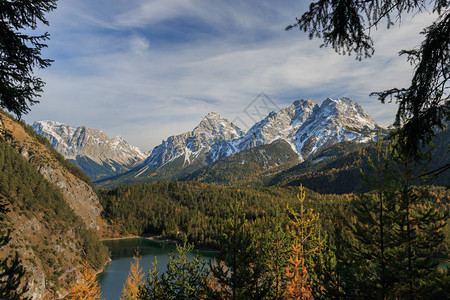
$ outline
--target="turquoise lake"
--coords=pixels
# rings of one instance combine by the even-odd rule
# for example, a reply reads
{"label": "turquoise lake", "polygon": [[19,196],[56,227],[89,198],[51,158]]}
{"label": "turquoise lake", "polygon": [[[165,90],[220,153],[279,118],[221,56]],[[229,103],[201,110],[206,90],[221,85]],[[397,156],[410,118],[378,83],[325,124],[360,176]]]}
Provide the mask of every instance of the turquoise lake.
{"label": "turquoise lake", "polygon": [[[113,300],[120,299],[121,293],[133,259],[132,259],[137,249],[140,251],[141,261],[141,265],[145,273],[151,268],[156,256],[159,263],[158,268],[161,273],[165,271],[168,261],[168,256],[170,252],[176,252],[176,246],[162,241],[151,240],[143,238],[129,238],[131,239],[108,240],[103,242],[109,249],[111,253],[111,262],[105,268],[103,272],[99,274],[97,278],[101,285],[103,297],[108,300]],[[214,257],[214,253],[206,251],[195,251],[199,253],[202,259],[208,260]],[[189,259],[195,254],[189,253]]]}

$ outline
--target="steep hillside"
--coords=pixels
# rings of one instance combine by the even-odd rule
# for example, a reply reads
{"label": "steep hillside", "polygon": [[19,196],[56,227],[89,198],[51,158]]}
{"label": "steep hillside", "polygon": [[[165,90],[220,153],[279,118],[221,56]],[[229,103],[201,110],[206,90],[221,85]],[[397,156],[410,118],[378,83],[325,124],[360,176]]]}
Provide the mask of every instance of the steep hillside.
{"label": "steep hillside", "polygon": [[60,297],[67,293],[72,285],[77,279],[77,269],[81,268],[82,262],[87,262],[92,268],[101,268],[108,258],[106,250],[97,237],[106,230],[106,223],[101,217],[102,208],[91,184],[83,180],[85,176],[61,157],[44,138],[38,139],[31,127],[17,121],[0,111],[0,199],[6,206],[9,211],[3,225],[11,231],[11,241],[0,250],[2,257],[18,252],[22,263],[26,271],[25,279],[29,285],[29,296],[33,299],[52,299]]}
{"label": "steep hillside", "polygon": [[49,140],[55,149],[73,164],[77,166],[94,181],[102,178],[119,174],[129,170],[147,157],[138,148],[130,145],[120,136],[110,139],[103,131],[84,127],[74,127],[52,121],[40,121],[34,123],[33,127],[38,134],[43,136]]}
{"label": "steep hillside", "polygon": [[310,189],[320,193],[334,193],[338,194],[351,193],[357,191],[362,188],[360,173],[361,168],[366,172],[370,171],[367,159],[373,152],[371,148],[367,146],[350,143],[333,145],[328,148],[307,160],[287,170],[275,175],[267,185],[286,186],[297,186],[301,184]]}
{"label": "steep hillside", "polygon": [[[361,169],[365,174],[369,174],[374,171],[369,167],[368,158],[370,155],[375,160],[375,151],[370,145],[351,142],[346,142],[331,146],[317,153],[309,159],[287,170],[280,172],[272,177],[268,185],[283,186],[297,186],[301,184],[308,188],[320,193],[335,193],[339,194],[358,192],[362,187],[361,174]],[[450,164],[450,158],[448,146],[450,143],[450,131],[448,129],[438,133],[433,139],[434,147],[430,151],[431,159],[426,167],[430,171],[437,170],[445,166]],[[446,169],[434,179],[432,176],[426,184],[445,186],[450,186],[450,169]],[[416,174],[423,174],[424,171],[419,171],[417,168]]]}
{"label": "steep hillside", "polygon": [[289,168],[299,163],[299,158],[298,153],[294,152],[290,144],[283,139],[279,139],[270,144],[257,146],[220,159],[212,164],[203,168],[181,180],[191,180],[203,182],[214,183],[225,185],[246,186],[261,186],[265,185],[272,175]]}

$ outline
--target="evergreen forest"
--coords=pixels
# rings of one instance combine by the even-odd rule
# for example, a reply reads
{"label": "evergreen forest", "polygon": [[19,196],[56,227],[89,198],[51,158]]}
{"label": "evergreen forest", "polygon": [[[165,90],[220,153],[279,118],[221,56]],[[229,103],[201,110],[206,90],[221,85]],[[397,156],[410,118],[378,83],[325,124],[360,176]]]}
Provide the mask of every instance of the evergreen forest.
{"label": "evergreen forest", "polygon": [[[131,264],[121,299],[179,300],[184,299],[450,299],[450,243],[449,138],[450,2],[445,0],[424,1],[314,0],[285,29],[300,29],[310,39],[322,39],[321,47],[328,47],[341,55],[353,55],[358,61],[375,54],[375,29],[400,24],[403,18],[429,11],[435,20],[422,30],[423,41],[411,50],[399,50],[411,66],[412,75],[409,86],[373,92],[364,90],[369,86],[383,86],[383,80],[372,78],[366,66],[360,70],[329,69],[350,64],[323,59],[330,64],[307,67],[310,59],[325,56],[309,56],[307,47],[291,48],[279,37],[266,39],[274,34],[277,25],[270,23],[288,9],[279,2],[238,10],[227,9],[246,6],[216,2],[200,9],[189,0],[165,6],[164,1],[136,1],[154,6],[137,6],[126,1],[111,1],[105,9],[95,1],[60,1],[73,10],[51,18],[68,31],[57,31],[54,54],[61,60],[56,73],[37,72],[50,66],[54,60],[41,56],[50,37],[39,25],[49,25],[46,15],[56,8],[57,0],[0,0],[0,108],[15,114],[16,118],[0,109],[0,299],[103,299],[97,276],[111,257],[101,238],[153,237],[175,243],[177,251],[170,254],[166,272],[159,272],[157,259],[149,270],[143,270],[138,251]],[[45,84],[38,74],[48,74],[54,91],[47,94],[51,100],[57,89],[66,89],[53,109],[56,117],[90,114],[97,120],[105,115],[120,121],[140,124],[142,118],[164,120],[184,116],[201,106],[216,107],[223,99],[248,96],[252,81],[277,92],[281,98],[303,90],[319,95],[318,87],[328,89],[327,93],[348,92],[351,84],[358,85],[356,94],[369,93],[383,103],[394,102],[397,106],[394,123],[385,136],[367,136],[368,144],[346,141],[347,137],[337,135],[317,153],[318,140],[329,134],[330,118],[319,121],[326,125],[317,136],[307,138],[306,132],[297,139],[313,155],[300,163],[290,144],[281,140],[254,147],[241,155],[225,157],[213,165],[199,164],[177,174],[174,168],[184,164],[186,157],[178,156],[165,167],[150,165],[138,174],[129,171],[120,186],[115,186],[114,176],[95,187],[89,177],[68,161],[21,119],[37,103]],[[215,259],[206,263],[197,256],[187,256],[197,248],[215,251]],[[382,67],[377,75],[382,77],[398,63],[386,57],[377,61]],[[161,167],[161,176],[151,183],[135,178],[143,172],[152,172]],[[335,127],[335,131],[350,130],[354,121],[339,114],[336,119],[344,119],[343,127]],[[266,150],[276,153],[269,159],[260,155]],[[161,92],[164,84],[169,84],[170,96]],[[394,35],[384,39],[383,47],[393,42]],[[370,131],[365,117],[360,131]],[[119,52],[124,52],[127,60],[120,60]],[[74,91],[83,89],[83,94],[69,95]],[[301,56],[290,56],[299,50],[304,51]],[[211,45],[202,45],[209,35]],[[102,72],[113,76],[102,77]]]}
{"label": "evergreen forest", "polygon": [[[134,296],[126,299],[385,299],[414,299],[428,296],[434,299],[447,299],[450,280],[448,269],[450,228],[447,224],[450,194],[446,188],[427,185],[425,177],[417,174],[420,166],[395,150],[392,144],[380,142],[372,146],[373,155],[365,162],[372,170],[369,175],[360,175],[366,192],[347,194],[320,194],[302,187],[241,188],[193,182],[163,182],[130,185],[99,191],[106,217],[117,235],[150,235],[179,241],[178,256],[172,255],[167,273],[159,274],[155,268],[147,273],[147,279],[134,282]],[[186,255],[194,246],[202,248],[215,249],[218,253],[216,261],[207,266],[201,264],[198,258],[187,262]],[[124,293],[129,292],[129,286],[124,288]]]}

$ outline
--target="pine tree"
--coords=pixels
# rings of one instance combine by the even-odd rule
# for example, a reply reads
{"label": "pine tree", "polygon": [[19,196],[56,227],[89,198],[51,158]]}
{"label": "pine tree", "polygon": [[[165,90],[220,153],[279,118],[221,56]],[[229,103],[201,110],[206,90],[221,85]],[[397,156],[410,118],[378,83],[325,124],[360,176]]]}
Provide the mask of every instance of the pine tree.
{"label": "pine tree", "polygon": [[[396,184],[389,196],[395,199],[396,207],[396,215],[394,219],[394,230],[399,244],[396,269],[399,270],[399,282],[394,288],[395,294],[411,299],[432,294],[438,277],[437,269],[438,263],[432,258],[433,250],[443,243],[444,237],[442,230],[446,224],[448,217],[447,212],[439,211],[431,201],[430,186],[423,185],[425,177],[415,175],[414,169],[422,170],[424,166],[423,162],[416,162],[394,147],[391,151],[387,162],[389,169],[385,171],[389,179]],[[397,139],[395,143],[401,143],[402,139]]]}
{"label": "pine tree", "polygon": [[395,238],[392,231],[395,214],[395,205],[392,201],[392,197],[388,197],[387,192],[393,183],[384,176],[382,164],[387,158],[387,153],[383,152],[381,139],[378,139],[375,147],[377,155],[375,163],[369,156],[369,164],[375,172],[376,176],[366,176],[364,179],[365,184],[368,189],[374,191],[366,194],[361,193],[352,201],[352,205],[356,219],[353,229],[355,237],[360,242],[354,247],[356,258],[360,263],[360,273],[361,271],[360,283],[365,286],[360,290],[370,291],[378,297],[384,299],[397,277],[386,268],[389,261],[393,261],[395,257],[391,249],[395,247]]}
{"label": "pine tree", "polygon": [[396,150],[391,143],[385,145],[383,151],[380,140],[377,144],[377,163],[370,162],[376,175],[366,177],[366,184],[374,191],[366,194],[361,194],[352,201],[352,205],[356,219],[353,225],[353,231],[356,242],[352,248],[354,252],[354,260],[357,266],[355,284],[359,286],[360,296],[364,296],[368,293],[374,294],[378,298],[397,297],[411,299],[427,295],[430,291],[429,285],[436,284],[437,264],[431,257],[432,250],[436,248],[443,240],[442,229],[446,222],[447,216],[431,205],[428,188],[418,186],[418,176],[413,175],[413,165],[414,161],[403,153]]}
{"label": "pine tree", "polygon": [[262,279],[265,271],[256,247],[254,237],[254,233],[251,222],[248,221],[243,211],[243,203],[236,202],[231,205],[230,211],[230,215],[227,219],[222,229],[222,233],[218,243],[219,253],[217,256],[217,260],[225,265],[224,269],[221,264],[210,264],[210,268],[213,275],[217,280],[219,285],[226,287],[222,292],[210,291],[209,297],[213,298],[232,299],[261,299],[268,293],[268,287]]}
{"label": "pine tree", "polygon": [[48,33],[36,36],[32,36],[28,35],[31,31],[36,29],[39,21],[48,26],[45,14],[56,8],[56,0],[22,0],[18,1],[0,1],[0,107],[4,107],[18,116],[25,114],[30,110],[29,106],[39,102],[33,98],[40,96],[44,83],[41,78],[34,76],[33,71],[34,67],[41,68],[45,68],[51,65],[51,60],[41,58],[41,50],[47,46],[43,43],[50,38]]}
{"label": "pine tree", "polygon": [[264,217],[257,222],[255,227],[256,231],[257,252],[260,259],[259,263],[264,271],[261,273],[262,277],[260,281],[268,290],[266,297],[269,299],[282,299],[286,288],[286,268],[289,259],[291,239],[291,234],[286,228],[286,216],[281,214],[279,210],[277,209],[274,216]]}
{"label": "pine tree", "polygon": [[147,276],[147,284],[143,286],[140,286],[139,294],[138,295],[138,299],[157,300],[169,299],[166,292],[161,279],[160,272],[158,269],[158,261],[155,256],[155,260],[152,264],[152,268],[149,269]]}

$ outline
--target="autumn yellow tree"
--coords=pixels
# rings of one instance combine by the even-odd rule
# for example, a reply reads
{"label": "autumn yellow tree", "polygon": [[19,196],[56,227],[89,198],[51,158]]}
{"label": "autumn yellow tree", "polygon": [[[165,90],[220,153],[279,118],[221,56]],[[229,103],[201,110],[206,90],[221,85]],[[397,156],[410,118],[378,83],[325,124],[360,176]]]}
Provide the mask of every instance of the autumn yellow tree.
{"label": "autumn yellow tree", "polygon": [[80,278],[74,287],[66,298],[66,299],[81,300],[97,300],[102,298],[101,290],[99,284],[96,279],[96,273],[91,269],[87,263],[84,263],[83,268],[81,272],[78,273]]}
{"label": "autumn yellow tree", "polygon": [[122,295],[121,300],[131,300],[138,299],[139,288],[143,283],[144,273],[140,265],[141,256],[139,256],[139,250],[133,257],[133,261],[131,262],[130,271],[126,280],[124,287],[122,291]]}
{"label": "autumn yellow tree", "polygon": [[286,270],[287,282],[286,286],[285,299],[313,299],[312,292],[311,281],[312,263],[314,256],[320,255],[323,245],[323,241],[320,234],[319,219],[319,215],[314,213],[312,209],[307,210],[304,208],[305,192],[303,186],[300,186],[297,198],[300,204],[300,210],[296,211],[288,206],[288,210],[291,216],[290,225],[290,230],[293,237],[293,241],[291,247],[291,253]]}

